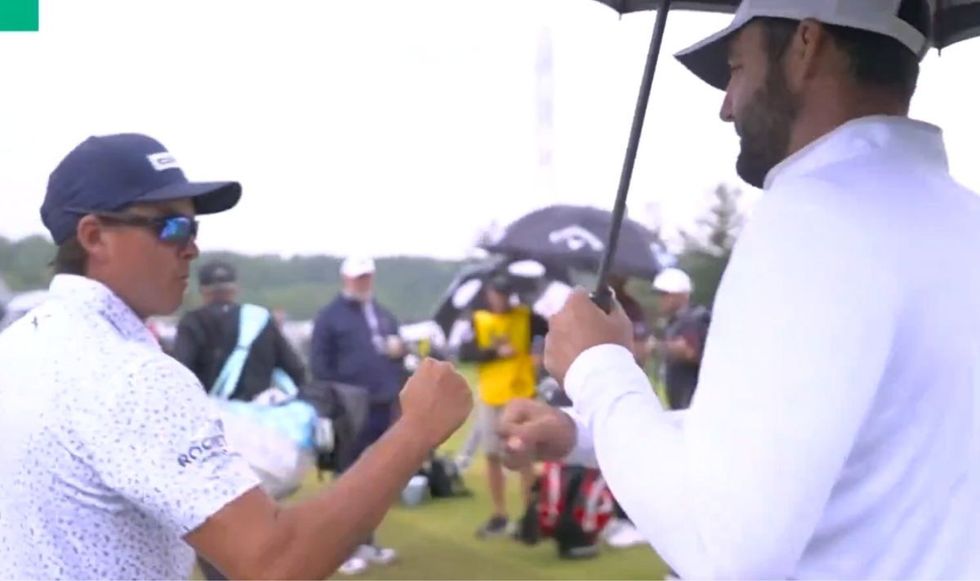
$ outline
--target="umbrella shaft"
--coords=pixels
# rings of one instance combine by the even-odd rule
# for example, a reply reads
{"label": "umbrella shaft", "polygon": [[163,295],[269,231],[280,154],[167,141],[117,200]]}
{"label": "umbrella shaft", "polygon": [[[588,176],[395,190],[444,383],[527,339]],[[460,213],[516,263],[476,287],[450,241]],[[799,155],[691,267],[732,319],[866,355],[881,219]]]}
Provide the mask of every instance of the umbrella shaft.
{"label": "umbrella shaft", "polygon": [[652,83],[656,70],[668,15],[670,8],[671,0],[660,0],[656,15],[656,20],[635,110],[631,131],[624,161],[612,218],[608,243],[600,267],[596,290],[593,297],[596,303],[607,312],[611,310],[612,298],[607,280],[618,245],[620,231],[625,214],[627,197],[651,91]]}

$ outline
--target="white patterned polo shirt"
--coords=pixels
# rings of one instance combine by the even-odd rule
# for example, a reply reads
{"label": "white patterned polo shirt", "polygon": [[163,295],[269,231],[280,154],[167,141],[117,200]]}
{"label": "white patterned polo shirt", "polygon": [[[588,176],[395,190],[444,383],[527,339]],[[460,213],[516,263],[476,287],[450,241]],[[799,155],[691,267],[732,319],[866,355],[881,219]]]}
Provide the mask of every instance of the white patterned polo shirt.
{"label": "white patterned polo shirt", "polygon": [[137,315],[104,285],[84,277],[59,275],[52,281],[50,299],[0,335],[0,579],[187,579],[193,566],[194,551],[181,539],[229,502],[259,484],[256,477],[242,457],[227,450],[220,418],[195,377],[161,350]]}

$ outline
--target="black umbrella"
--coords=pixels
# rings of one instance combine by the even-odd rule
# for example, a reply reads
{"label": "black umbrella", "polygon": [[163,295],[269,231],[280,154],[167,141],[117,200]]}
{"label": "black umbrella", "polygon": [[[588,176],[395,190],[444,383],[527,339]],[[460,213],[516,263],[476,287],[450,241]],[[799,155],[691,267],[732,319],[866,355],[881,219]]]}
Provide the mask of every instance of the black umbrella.
{"label": "black umbrella", "polygon": [[[509,225],[500,239],[483,246],[488,251],[518,258],[530,258],[569,267],[594,271],[599,267],[607,251],[607,240],[613,227],[614,215],[608,211],[585,206],[556,205],[532,212]],[[649,230],[638,222],[627,219],[621,223],[616,241],[619,248],[608,268],[609,273],[653,280],[661,268],[658,262],[659,239]]]}
{"label": "black umbrella", "polygon": [[[657,15],[638,98],[613,212],[613,220],[605,255],[600,267],[596,291],[593,297],[596,303],[606,311],[610,309],[612,295],[607,283],[610,266],[617,249],[617,235],[625,213],[625,205],[652,85],[665,29],[667,16],[671,8],[713,12],[735,12],[741,0],[611,0],[596,0],[622,13],[650,10],[657,10]],[[980,0],[932,0],[931,5],[935,7],[935,14],[933,30],[934,43],[937,48],[943,48],[956,42],[980,35]]]}
{"label": "black umbrella", "polygon": [[[932,0],[931,4],[935,6],[933,33],[933,44],[940,49],[960,41],[980,35],[980,0]],[[669,4],[675,9],[714,12],[734,12],[740,4],[739,0],[677,0]],[[660,0],[597,0],[622,14],[641,11],[657,10],[661,4]]]}
{"label": "black umbrella", "polygon": [[532,304],[544,294],[552,283],[571,284],[567,269],[552,263],[548,264],[514,257],[499,256],[483,262],[465,266],[455,277],[442,297],[432,320],[441,327],[448,340],[455,322],[471,310],[482,306],[483,286],[488,279],[499,273],[505,273],[515,293],[527,304]]}

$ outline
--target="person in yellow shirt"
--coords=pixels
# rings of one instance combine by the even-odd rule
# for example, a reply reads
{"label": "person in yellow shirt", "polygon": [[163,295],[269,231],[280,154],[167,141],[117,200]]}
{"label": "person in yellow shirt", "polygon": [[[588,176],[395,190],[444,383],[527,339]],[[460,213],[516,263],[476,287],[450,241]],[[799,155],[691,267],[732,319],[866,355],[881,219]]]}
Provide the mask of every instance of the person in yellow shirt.
{"label": "person in yellow shirt", "polygon": [[[525,305],[513,303],[513,287],[507,273],[497,273],[484,283],[483,305],[473,311],[471,322],[472,335],[460,348],[460,360],[478,363],[478,390],[477,429],[487,460],[487,472],[494,511],[490,518],[476,533],[482,538],[506,534],[510,529],[505,498],[505,476],[501,461],[502,445],[496,430],[497,421],[505,405],[515,398],[531,398],[536,392],[537,374],[532,348],[534,338],[547,335],[547,322]],[[529,466],[520,472],[525,507],[528,503],[534,478],[533,467]]]}

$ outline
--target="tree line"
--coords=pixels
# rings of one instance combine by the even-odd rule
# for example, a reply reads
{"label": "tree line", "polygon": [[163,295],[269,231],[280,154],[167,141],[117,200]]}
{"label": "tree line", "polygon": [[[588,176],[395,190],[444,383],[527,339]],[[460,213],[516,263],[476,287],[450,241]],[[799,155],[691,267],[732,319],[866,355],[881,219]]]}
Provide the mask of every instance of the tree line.
{"label": "tree line", "polygon": [[[234,265],[238,271],[243,300],[283,310],[293,319],[302,320],[312,318],[320,308],[334,297],[340,288],[340,257],[324,255],[284,257],[276,255],[246,255],[229,252],[203,253],[197,262],[198,266],[211,259],[222,259]],[[683,250],[678,257],[678,265],[691,275],[695,286],[693,301],[711,306],[733,245],[744,222],[739,190],[720,185],[714,192],[712,204],[692,228],[681,232]],[[377,296],[404,322],[425,320],[431,317],[451,281],[465,262],[418,257],[401,256],[381,258],[377,261]],[[51,276],[50,263],[55,253],[55,246],[44,236],[31,236],[18,240],[0,239],[0,276],[12,292],[46,288]],[[647,282],[633,281],[631,289],[649,313],[655,312],[656,300]],[[188,294],[184,309],[194,308],[201,303],[194,287]]]}

